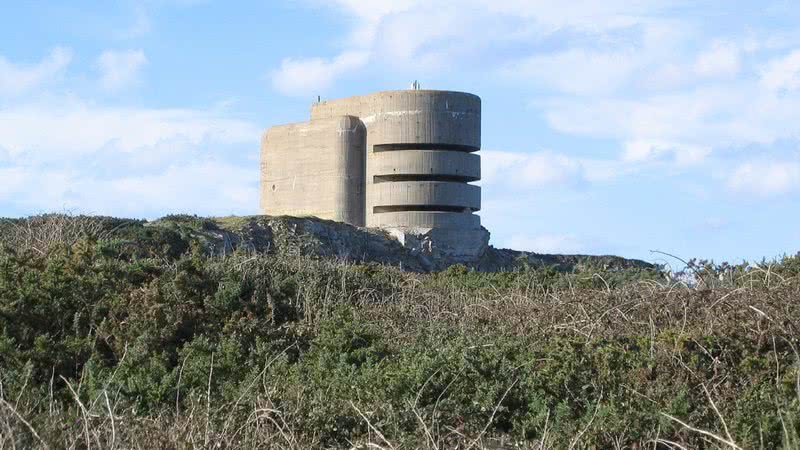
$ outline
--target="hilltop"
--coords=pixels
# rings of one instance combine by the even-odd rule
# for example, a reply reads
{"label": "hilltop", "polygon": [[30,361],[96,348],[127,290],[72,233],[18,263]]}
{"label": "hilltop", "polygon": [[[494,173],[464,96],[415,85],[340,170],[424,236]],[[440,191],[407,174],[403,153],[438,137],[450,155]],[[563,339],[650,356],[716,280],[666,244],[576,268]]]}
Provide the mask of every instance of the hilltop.
{"label": "hilltop", "polygon": [[82,233],[93,234],[104,238],[130,241],[130,245],[147,246],[157,245],[159,239],[176,250],[196,244],[208,255],[223,255],[238,251],[330,258],[349,263],[372,263],[394,266],[406,271],[419,272],[440,271],[457,264],[481,272],[511,271],[534,267],[550,267],[562,273],[593,269],[606,270],[655,269],[654,265],[642,261],[611,256],[541,254],[489,246],[479,258],[472,260],[451,257],[445,252],[438,252],[435,245],[428,251],[405,247],[383,230],[356,227],[343,223],[309,217],[302,218],[283,216],[200,217],[187,215],[172,215],[151,221],[105,217],[45,215],[22,219],[0,219],[0,233],[12,234],[19,231],[36,229],[53,239],[58,235],[78,237]]}

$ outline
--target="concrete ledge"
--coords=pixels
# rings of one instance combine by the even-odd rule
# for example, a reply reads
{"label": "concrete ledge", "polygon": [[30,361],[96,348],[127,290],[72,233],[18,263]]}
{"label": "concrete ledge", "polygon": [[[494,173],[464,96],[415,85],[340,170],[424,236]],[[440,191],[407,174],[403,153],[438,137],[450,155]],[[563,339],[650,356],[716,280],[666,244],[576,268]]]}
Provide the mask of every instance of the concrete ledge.
{"label": "concrete ledge", "polygon": [[374,176],[391,175],[429,175],[462,177],[466,180],[473,181],[480,179],[480,156],[468,153],[453,151],[423,150],[395,150],[376,153],[371,156],[372,172]]}
{"label": "concrete ledge", "polygon": [[[440,181],[406,181],[402,182],[392,182],[373,184],[371,192],[371,203],[372,207],[389,206],[408,206],[421,205],[459,207],[476,211],[480,209],[481,199],[480,187],[464,183]],[[368,225],[373,222],[369,221]]]}
{"label": "concrete ledge", "polygon": [[312,120],[348,115],[359,117],[368,128],[368,145],[400,143],[431,143],[454,144],[480,148],[481,136],[481,101],[479,97],[466,93],[447,91],[419,90],[404,90],[400,91],[386,91],[367,95],[322,102],[312,105],[311,112]]}
{"label": "concrete ledge", "polygon": [[480,217],[474,214],[470,213],[436,212],[410,211],[396,212],[378,213],[373,215],[373,222],[370,226],[381,227],[399,227],[403,226],[415,228],[471,229],[480,229]]}
{"label": "concrete ledge", "polygon": [[393,144],[411,144],[415,143],[459,145],[479,149],[481,145],[480,128],[480,116],[458,111],[397,110],[374,114],[361,118],[368,129],[368,145]]}

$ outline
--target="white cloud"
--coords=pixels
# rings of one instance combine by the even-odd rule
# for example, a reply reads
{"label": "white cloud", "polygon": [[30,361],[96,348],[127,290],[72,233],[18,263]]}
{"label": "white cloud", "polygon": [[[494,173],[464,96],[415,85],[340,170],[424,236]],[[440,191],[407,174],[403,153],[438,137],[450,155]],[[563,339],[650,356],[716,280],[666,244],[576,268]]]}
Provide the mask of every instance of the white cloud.
{"label": "white cloud", "polygon": [[528,156],[521,166],[519,172],[515,174],[515,182],[521,185],[534,186],[557,185],[572,183],[582,180],[584,170],[581,163],[573,158],[563,155],[547,152],[540,152]]}
{"label": "white cloud", "polygon": [[20,65],[11,63],[0,55],[0,96],[18,96],[52,81],[62,74],[64,69],[68,66],[72,59],[72,50],[62,47],[55,47],[48,56],[38,63],[33,65]]}
{"label": "white cloud", "polygon": [[132,20],[129,26],[123,28],[115,33],[116,37],[120,39],[135,39],[146,35],[152,31],[152,22],[149,13],[143,4],[135,4],[132,16]]}
{"label": "white cloud", "polygon": [[[778,45],[759,35],[720,39],[704,36],[696,30],[680,30],[679,34],[665,30],[667,39],[653,40],[646,38],[606,42],[597,51],[594,45],[581,44],[552,54],[534,56],[518,66],[522,74],[531,76],[545,88],[568,94],[557,94],[533,103],[533,107],[541,109],[549,126],[559,132],[596,139],[609,139],[619,143],[622,167],[655,163],[670,163],[679,168],[707,163],[716,151],[752,146],[770,146],[782,141],[794,142],[800,138],[795,119],[800,115],[800,50],[787,50],[785,42]],[[654,25],[647,23],[644,29],[649,30]]]}
{"label": "white cloud", "polygon": [[655,95],[642,95],[636,101],[613,96],[598,98],[560,98],[544,103],[546,121],[554,129],[562,132],[596,138],[609,138],[619,141],[624,148],[623,157],[629,160],[645,160],[662,156],[667,151],[674,153],[676,162],[685,163],[700,162],[714,150],[743,147],[749,145],[771,145],[778,141],[798,139],[800,132],[796,126],[796,118],[800,111],[800,95],[777,96],[760,88],[756,80],[719,82],[690,89]]}
{"label": "white cloud", "polygon": [[374,39],[381,21],[387,16],[415,8],[423,2],[420,0],[373,0],[366,2],[362,0],[336,0],[325,4],[330,4],[335,5],[357,18],[355,22],[355,28],[351,31],[350,44],[357,47],[368,47]]}
{"label": "white cloud", "polygon": [[481,184],[486,185],[496,184],[508,180],[508,171],[518,168],[520,163],[526,159],[526,154],[502,151],[484,150],[480,152],[481,162]]}
{"label": "white cloud", "polygon": [[287,58],[282,61],[280,68],[272,73],[272,82],[275,89],[287,95],[312,97],[328,88],[336,77],[347,72],[363,67],[369,59],[369,53],[364,51],[352,51],[343,53],[332,59],[318,58]]}
{"label": "white cloud", "polygon": [[549,32],[566,28],[596,32],[613,29],[626,28],[647,20],[649,16],[656,14],[664,7],[675,4],[680,2],[673,0],[609,0],[602,2],[591,0],[577,0],[570,3],[567,9],[562,1],[554,0],[545,0],[532,2],[528,0],[509,0],[502,2],[490,0],[472,0],[474,4],[486,7],[489,11],[502,13],[506,15],[527,17],[533,19],[544,31]]}
{"label": "white cloud", "polygon": [[26,173],[19,167],[0,167],[0,200],[2,196],[11,194],[20,190],[25,186]]}
{"label": "white cloud", "polygon": [[800,89],[800,50],[795,50],[784,56],[771,61],[765,66],[761,72],[761,84],[770,91],[791,91]]}
{"label": "white cloud", "polygon": [[740,69],[740,52],[739,47],[729,42],[715,42],[710,48],[697,55],[694,70],[695,74],[699,76],[712,77],[731,77],[737,75]]}
{"label": "white cloud", "polygon": [[585,252],[585,247],[581,241],[575,236],[570,234],[544,234],[533,236],[517,235],[511,236],[509,240],[505,243],[504,247],[520,250],[544,254],[572,254]]}
{"label": "white cloud", "polygon": [[[261,127],[234,117],[216,108],[201,109],[106,106],[70,94],[36,91],[58,79],[71,60],[71,50],[56,47],[42,62],[27,66],[11,63],[0,57],[0,96],[9,95],[0,106],[0,208],[7,213],[30,213],[67,209],[90,213],[141,216],[154,216],[178,210],[204,214],[252,213],[256,211],[258,182],[257,149]],[[141,50],[103,52],[94,63],[100,71],[102,88],[119,89],[135,81],[147,58]]]}
{"label": "white cloud", "polygon": [[209,3],[209,0],[159,0],[155,1],[139,0],[123,3],[131,5],[127,19],[129,19],[127,26],[121,26],[118,24],[110,24],[114,30],[111,34],[117,39],[122,40],[130,40],[140,38],[147,35],[153,31],[153,24],[152,15],[158,15],[162,9],[169,7],[175,7],[184,8]]}
{"label": "white cloud", "polygon": [[741,71],[741,49],[737,44],[726,41],[716,41],[694,52],[680,51],[692,38],[697,39],[696,32],[664,20],[650,19],[639,25],[642,36],[636,40],[632,38],[599,43],[591,46],[575,46],[553,52],[539,53],[512,61],[500,69],[500,73],[519,82],[531,82],[536,86],[580,96],[615,95],[625,96],[639,89],[646,91],[667,91],[703,80],[732,79]]}
{"label": "white cloud", "polygon": [[[172,165],[150,174],[138,174],[120,173],[112,177],[97,176],[90,171],[83,171],[76,167],[55,169],[39,167],[22,167],[11,169],[0,169],[0,176],[12,171],[14,181],[9,186],[5,180],[0,181],[0,187],[10,187],[0,191],[0,202],[18,204],[31,213],[43,211],[64,210],[86,213],[136,217],[154,217],[173,212],[185,212],[208,215],[255,214],[258,196],[258,170],[218,161],[188,163],[176,162]],[[37,190],[28,188],[37,185]]]}
{"label": "white cloud", "polygon": [[159,109],[99,106],[82,100],[65,100],[15,105],[0,110],[0,153],[5,155],[0,162],[0,206],[30,213],[66,209],[89,213],[152,217],[175,211],[186,211],[199,214],[252,213],[256,212],[258,175],[256,156],[260,128],[246,121],[228,117],[213,110],[189,109]]}
{"label": "white cloud", "polygon": [[141,70],[147,62],[147,58],[142,50],[134,50],[118,51],[106,50],[99,55],[96,61],[96,66],[101,74],[101,84],[105,90],[117,90],[128,86],[134,83],[138,80]]}
{"label": "white cloud", "polygon": [[[500,2],[490,0],[386,1],[336,0],[335,5],[357,18],[347,45],[372,56],[366,57],[391,71],[411,67],[418,72],[433,69],[444,71],[467,67],[468,61],[499,57],[498,72],[509,80],[550,94],[533,104],[541,109],[550,127],[563,133],[617,141],[620,147],[619,160],[588,160],[544,152],[525,156],[483,152],[484,183],[492,183],[498,170],[504,171],[503,182],[529,188],[611,179],[653,163],[670,163],[680,168],[705,164],[716,149],[754,144],[765,145],[799,136],[794,119],[800,111],[800,98],[778,98],[764,91],[753,77],[741,77],[753,73],[754,52],[769,47],[775,52],[789,43],[775,44],[773,35],[708,36],[701,23],[671,14],[676,1],[580,1],[565,9],[562,2],[515,0]],[[347,67],[332,60],[311,59],[285,64],[281,71],[286,87],[278,90],[295,92],[309,85],[330,86],[338,76],[362,66]],[[777,60],[764,74],[762,84],[780,85],[784,89],[795,86],[796,69],[793,57]],[[522,43],[529,49],[521,54],[517,48]],[[507,46],[518,51],[503,52]]]}
{"label": "white cloud", "polygon": [[150,211],[188,211],[198,214],[223,215],[235,213],[253,213],[257,210],[258,198],[258,173],[257,166],[249,167],[216,161],[184,164],[179,163],[158,173],[139,176],[127,176],[105,182],[100,180],[92,182],[100,188],[106,187],[111,191],[101,195],[91,194],[89,190],[83,191],[91,197],[79,204],[97,205],[105,210],[114,210],[121,201],[123,210],[118,214],[135,214],[144,203]]}
{"label": "white cloud", "polygon": [[[571,180],[608,179],[651,163],[671,164],[680,169],[707,163],[718,150],[800,139],[795,119],[800,115],[800,50],[790,50],[798,44],[797,33],[752,29],[743,34],[713,35],[706,24],[684,12],[702,10],[706,6],[678,0],[614,0],[603,2],[580,0],[566,8],[560,1],[495,0],[377,0],[366,3],[358,0],[339,0],[329,3],[355,18],[344,47],[364,55],[379,70],[412,70],[416,73],[434,69],[436,76],[469,68],[473,61],[491,61],[497,72],[521,87],[534,89],[539,96],[532,106],[541,111],[550,127],[557,132],[617,142],[620,160],[593,161],[550,154],[490,160],[492,154],[484,152],[485,182],[491,183],[498,165],[521,175],[505,180],[528,186],[556,185]],[[286,60],[280,73],[286,91],[297,91],[308,85],[330,86],[339,76],[365,66],[336,64],[336,60],[315,58],[304,60]]]}
{"label": "white cloud", "polygon": [[532,153],[518,153],[498,151],[482,151],[482,185],[508,183],[518,187],[535,188],[559,185],[569,185],[583,182],[586,178],[586,171],[582,162],[577,159],[547,151]]}
{"label": "white cloud", "polygon": [[665,92],[695,84],[701,81],[734,79],[741,69],[741,47],[733,42],[719,40],[693,51],[682,50],[692,39],[700,39],[695,30],[671,24],[669,20],[648,20],[639,25],[642,35],[638,38],[616,39],[606,42],[602,40],[597,44],[570,46],[559,51],[539,53],[512,61],[501,68],[499,73],[516,81],[577,96],[610,96],[629,97],[634,93]]}
{"label": "white cloud", "polygon": [[634,140],[625,143],[622,159],[626,162],[644,162],[657,159],[662,155],[669,154],[674,155],[674,162],[680,166],[687,166],[702,163],[711,152],[711,147],[705,146],[658,141]]}
{"label": "white cloud", "polygon": [[588,95],[601,93],[614,92],[629,82],[637,65],[636,57],[630,52],[617,51],[613,52],[601,52],[582,49],[572,49],[555,54],[537,55],[514,62],[501,69],[502,74],[517,80],[532,80],[565,93]]}
{"label": "white cloud", "polygon": [[[675,0],[613,0],[600,3],[590,0],[580,0],[565,8],[562,2],[551,0],[533,2],[526,0],[437,0],[433,1],[411,0],[337,0],[326,4],[353,17],[353,25],[344,43],[345,49],[338,58],[287,58],[273,75],[274,87],[281,92],[293,94],[304,93],[303,88],[328,87],[338,76],[361,69],[367,59],[377,62],[386,70],[410,72],[416,76],[435,70],[452,70],[459,66],[470,65],[487,57],[497,57],[499,48],[510,45],[535,45],[555,33],[570,33],[588,35],[596,38],[604,33],[632,28],[655,20],[648,16],[668,5],[675,4]],[[615,63],[623,64],[622,55],[605,62],[606,56],[597,54],[598,63],[604,64],[604,70],[620,72]],[[337,59],[352,53],[360,54],[360,64],[337,64]],[[531,70],[532,60],[519,69]],[[565,82],[567,89],[578,84]],[[319,0],[306,0],[320,4]]]}
{"label": "white cloud", "polygon": [[[523,18],[529,21],[542,33],[550,33],[566,28],[596,32],[604,30],[628,27],[640,22],[648,15],[658,11],[664,7],[676,4],[675,0],[611,0],[599,3],[592,0],[578,0],[571,2],[569,8],[565,8],[563,2],[555,0],[546,0],[533,2],[529,0],[507,0],[500,2],[492,0],[373,0],[366,2],[359,0],[335,0],[334,4],[360,19],[358,27],[378,27],[385,18],[402,13],[414,14],[418,18],[423,18],[432,12],[447,9],[470,12],[475,17],[508,17]],[[362,32],[357,35],[364,39],[375,35]],[[487,39],[488,35],[482,34],[480,38]]]}
{"label": "white cloud", "polygon": [[515,189],[532,190],[555,187],[579,187],[586,183],[606,182],[641,170],[640,165],[632,164],[625,160],[573,157],[550,151],[541,151],[530,153],[485,150],[481,152],[482,178],[479,184],[486,186],[506,185]]}
{"label": "white cloud", "polygon": [[52,102],[30,103],[0,109],[0,149],[4,149],[13,158],[19,158],[24,154],[26,159],[50,161],[90,154],[106,148],[121,152],[139,152],[152,151],[165,144],[196,146],[207,141],[226,144],[248,142],[256,142],[260,133],[259,128],[249,122],[228,118],[210,111],[183,109],[156,109],[97,106],[81,100],[64,100]]}
{"label": "white cloud", "polygon": [[756,161],[744,163],[735,168],[728,178],[728,186],[732,191],[761,196],[770,196],[783,194],[800,189],[800,164],[796,161]]}

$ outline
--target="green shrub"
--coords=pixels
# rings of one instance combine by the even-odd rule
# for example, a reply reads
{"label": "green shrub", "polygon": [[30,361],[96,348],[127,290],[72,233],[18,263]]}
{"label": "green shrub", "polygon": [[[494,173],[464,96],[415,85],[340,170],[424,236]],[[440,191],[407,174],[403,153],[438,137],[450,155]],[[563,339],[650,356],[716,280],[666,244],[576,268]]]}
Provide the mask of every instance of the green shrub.
{"label": "green shrub", "polygon": [[66,442],[95,446],[187,447],[191,445],[256,448],[351,447],[372,442],[383,447],[416,448],[520,445],[534,449],[543,440],[548,448],[642,446],[663,438],[691,448],[713,448],[712,443],[669,417],[726,438],[726,430],[741,448],[794,448],[800,435],[798,282],[795,258],[786,258],[766,274],[738,269],[749,281],[724,282],[695,290],[666,282],[660,272],[645,270],[606,271],[586,266],[571,274],[540,267],[505,273],[478,273],[459,265],[437,274],[418,275],[376,265],[348,265],[320,259],[236,252],[214,257],[202,247],[196,231],[209,226],[199,218],[180,216],[156,222],[107,222],[114,233],[52,242],[45,247],[4,245],[0,251],[0,419],[13,433],[0,436],[3,445],[60,447]]}

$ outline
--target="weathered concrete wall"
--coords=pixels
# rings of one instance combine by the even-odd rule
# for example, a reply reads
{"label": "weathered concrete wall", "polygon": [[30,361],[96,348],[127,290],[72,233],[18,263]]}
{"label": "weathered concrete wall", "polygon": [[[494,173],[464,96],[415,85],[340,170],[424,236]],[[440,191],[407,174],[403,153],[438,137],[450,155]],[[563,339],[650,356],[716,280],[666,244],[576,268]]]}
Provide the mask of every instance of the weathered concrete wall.
{"label": "weathered concrete wall", "polygon": [[469,212],[446,212],[400,211],[398,212],[386,212],[375,216],[375,227],[397,227],[397,224],[404,224],[403,227],[416,228],[437,228],[454,229],[477,230],[481,228],[480,221],[480,217]]}
{"label": "weathered concrete wall", "polygon": [[434,254],[466,259],[476,258],[486,250],[489,236],[474,213],[481,208],[481,188],[469,183],[480,179],[480,157],[476,153],[481,147],[481,100],[475,95],[450,91],[406,90],[383,92],[312,104],[310,122],[273,128],[266,134],[262,149],[262,213],[272,215],[310,215],[360,225],[385,228],[404,245]]}
{"label": "weathered concrete wall", "polygon": [[[464,183],[435,181],[399,181],[395,182],[377,183],[372,185],[372,203],[375,209],[375,214],[386,212],[407,211],[426,211],[463,212],[474,211],[480,208],[480,187]],[[406,224],[396,224],[401,227]]]}
{"label": "weathered concrete wall", "polygon": [[339,116],[303,123],[272,127],[263,136],[261,148],[261,212],[272,215],[313,216],[347,223],[358,226],[364,226],[365,210],[365,148],[366,130],[359,118],[348,116]]}
{"label": "weathered concrete wall", "polygon": [[460,181],[475,181],[480,179],[480,159],[478,155],[457,151],[421,150],[396,150],[378,152],[372,155],[372,170],[376,178],[372,181],[380,181],[381,177],[388,180],[397,179],[408,179],[417,176],[421,178],[427,177]]}
{"label": "weathered concrete wall", "polygon": [[[358,116],[367,127],[366,194],[365,222],[367,226],[396,227],[423,227],[427,224],[443,224],[440,213],[469,213],[480,210],[480,188],[466,183],[480,179],[480,156],[469,154],[481,148],[481,98],[471,94],[445,91],[406,90],[381,92],[374,94],[322,102],[312,105],[311,112],[312,121],[343,115]],[[453,228],[480,229],[479,217],[471,220],[457,219],[444,221]]]}
{"label": "weathered concrete wall", "polygon": [[358,116],[368,128],[368,139],[372,145],[398,143],[415,143],[463,145],[476,152],[481,146],[481,107],[480,98],[472,94],[446,91],[416,90],[384,91],[383,92],[317,103],[311,106],[311,120],[346,115]]}

